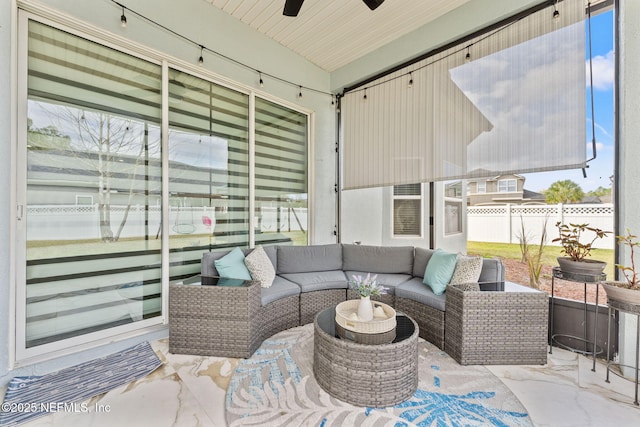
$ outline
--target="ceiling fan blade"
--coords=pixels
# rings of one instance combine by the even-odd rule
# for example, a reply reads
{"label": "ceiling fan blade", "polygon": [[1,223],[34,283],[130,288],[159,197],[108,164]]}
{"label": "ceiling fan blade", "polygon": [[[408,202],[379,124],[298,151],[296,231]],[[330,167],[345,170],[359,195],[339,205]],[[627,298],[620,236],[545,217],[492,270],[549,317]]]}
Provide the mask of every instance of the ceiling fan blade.
{"label": "ceiling fan blade", "polygon": [[286,0],[285,3],[283,11],[283,15],[287,16],[291,16],[293,17],[297,16],[301,8],[304,1],[305,0]]}
{"label": "ceiling fan blade", "polygon": [[371,9],[369,10],[374,10],[381,5],[384,1],[385,0],[363,0],[366,5]]}

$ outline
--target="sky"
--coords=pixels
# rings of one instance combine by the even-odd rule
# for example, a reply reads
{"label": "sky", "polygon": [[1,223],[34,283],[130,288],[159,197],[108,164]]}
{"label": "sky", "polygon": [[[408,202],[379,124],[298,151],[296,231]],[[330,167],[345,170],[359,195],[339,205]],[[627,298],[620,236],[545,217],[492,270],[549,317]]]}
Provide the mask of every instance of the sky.
{"label": "sky", "polygon": [[[526,177],[525,188],[532,191],[539,191],[547,189],[552,183],[561,180],[569,179],[577,183],[585,192],[593,190],[599,187],[610,188],[614,165],[614,30],[613,26],[614,18],[612,10],[608,12],[592,16],[591,20],[592,42],[593,91],[595,120],[594,124],[597,150],[596,158],[588,163],[587,178],[583,177],[582,170],[567,170],[527,174],[522,174]],[[589,49],[587,44],[587,56],[585,61],[586,107],[586,137],[587,160],[592,158],[592,130],[589,67]]]}

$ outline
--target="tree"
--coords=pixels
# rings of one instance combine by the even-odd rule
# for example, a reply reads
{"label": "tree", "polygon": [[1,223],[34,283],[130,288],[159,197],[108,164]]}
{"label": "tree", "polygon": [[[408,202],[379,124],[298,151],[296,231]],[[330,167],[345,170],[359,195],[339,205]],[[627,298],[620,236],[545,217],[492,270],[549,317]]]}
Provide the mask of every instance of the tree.
{"label": "tree", "polygon": [[584,192],[578,184],[570,180],[561,180],[553,183],[551,185],[548,189],[543,192],[547,203],[553,204],[560,203],[576,203],[581,201],[584,197]]}
{"label": "tree", "polygon": [[612,189],[610,188],[605,188],[601,186],[600,185],[597,189],[587,192],[587,196],[594,196],[598,197],[607,196],[611,195]]}
{"label": "tree", "polygon": [[[61,128],[66,129],[73,137],[63,136],[54,125],[35,130],[41,134],[59,139],[64,137],[66,144],[54,146],[57,150],[66,152],[65,164],[61,168],[68,168],[68,157],[74,157],[74,167],[87,172],[88,179],[96,185],[98,204],[100,239],[105,242],[118,241],[127,221],[136,191],[135,186],[138,175],[149,173],[139,170],[148,165],[149,156],[160,152],[160,141],[149,141],[148,123],[99,111],[84,111],[79,109],[49,104],[46,109],[53,122],[58,122]],[[128,196],[121,221],[114,232],[111,219],[112,205],[112,194],[117,191]],[[30,135],[36,134],[32,128]],[[31,121],[27,126],[32,127]]]}

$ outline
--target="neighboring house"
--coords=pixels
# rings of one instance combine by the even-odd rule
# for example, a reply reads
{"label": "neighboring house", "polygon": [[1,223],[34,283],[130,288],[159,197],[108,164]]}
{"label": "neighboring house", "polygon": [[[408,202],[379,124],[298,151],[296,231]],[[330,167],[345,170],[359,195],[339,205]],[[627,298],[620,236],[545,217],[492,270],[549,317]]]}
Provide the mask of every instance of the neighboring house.
{"label": "neighboring house", "polygon": [[519,204],[546,204],[544,195],[539,193],[524,189],[525,177],[517,174],[508,174],[493,177],[468,181],[467,190],[467,200],[469,206],[490,205]]}

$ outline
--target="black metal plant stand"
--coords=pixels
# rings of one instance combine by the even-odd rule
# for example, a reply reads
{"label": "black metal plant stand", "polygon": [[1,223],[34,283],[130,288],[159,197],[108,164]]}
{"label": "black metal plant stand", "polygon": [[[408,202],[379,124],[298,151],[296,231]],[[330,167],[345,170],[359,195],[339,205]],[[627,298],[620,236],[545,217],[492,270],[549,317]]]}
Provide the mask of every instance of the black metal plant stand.
{"label": "black metal plant stand", "polygon": [[[640,337],[640,305],[621,302],[616,300],[608,299],[608,304],[609,308],[608,315],[608,332],[607,343],[610,339],[610,326],[612,310],[636,315],[637,319],[636,330],[636,342],[635,365],[634,370],[635,368],[635,394],[634,405],[639,406],[638,394],[639,372]],[[606,382],[609,383],[609,376],[611,361],[610,363],[609,345],[607,351],[607,365]],[[620,366],[631,367],[631,366],[617,364]],[[621,375],[619,375],[623,378],[628,379]],[[613,372],[617,374],[614,370]]]}
{"label": "black metal plant stand", "polygon": [[[552,272],[551,303],[550,326],[550,338],[549,353],[551,355],[554,341],[559,347],[585,355],[593,355],[593,361],[592,371],[595,372],[596,360],[596,355],[603,353],[603,350],[597,346],[598,297],[599,287],[599,283],[606,280],[606,274],[603,273],[598,275],[580,274],[563,272],[559,267],[553,267]],[[553,334],[554,325],[553,321],[554,313],[554,286],[555,278],[574,282],[583,283],[584,287],[583,321],[584,329],[583,336],[579,337],[566,334]],[[596,288],[595,320],[593,327],[593,341],[588,340],[587,311],[587,284],[595,284]],[[568,338],[574,340],[584,342],[584,350],[570,346],[559,341],[558,338]],[[592,345],[592,350],[588,350],[588,345]]]}

